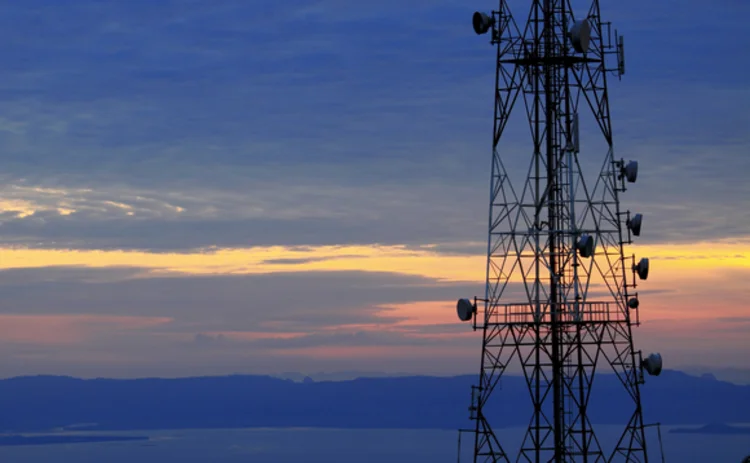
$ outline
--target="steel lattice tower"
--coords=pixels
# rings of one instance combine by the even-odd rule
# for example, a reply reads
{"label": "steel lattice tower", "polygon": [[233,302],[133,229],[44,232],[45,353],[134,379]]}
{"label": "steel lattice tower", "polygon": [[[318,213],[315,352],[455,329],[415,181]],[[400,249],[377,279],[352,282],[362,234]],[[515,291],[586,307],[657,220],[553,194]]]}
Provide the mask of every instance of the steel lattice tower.
{"label": "steel lattice tower", "polygon": [[[532,0],[526,23],[519,27],[505,0],[499,0],[499,8],[490,14],[475,13],[473,23],[476,34],[490,33],[491,43],[497,48],[494,125],[486,293],[484,299],[458,301],[459,317],[484,334],[479,385],[472,388],[471,418],[475,420],[474,461],[490,462],[505,461],[557,462],[648,461],[640,392],[644,371],[657,376],[661,369],[661,356],[655,353],[644,359],[633,346],[632,327],[639,325],[636,279],[647,279],[649,260],[626,255],[624,247],[640,234],[642,215],[621,211],[619,197],[637,177],[637,163],[617,159],[614,154],[606,76],[624,74],[623,40],[600,15],[599,0],[595,0],[576,18],[570,0]],[[530,397],[528,427],[519,451],[511,454],[496,436],[490,423],[494,399],[503,394],[498,384],[508,368],[523,372]],[[611,448],[603,448],[588,412],[595,372],[602,369],[614,374],[622,384],[623,396],[617,407],[627,408],[629,417],[616,444]],[[504,161],[521,159],[521,152],[503,152],[501,140],[510,115],[517,103],[523,103],[531,132],[530,161],[524,183],[513,185]],[[578,111],[590,111],[604,140],[605,153],[585,155],[604,157],[587,182],[579,158]]]}

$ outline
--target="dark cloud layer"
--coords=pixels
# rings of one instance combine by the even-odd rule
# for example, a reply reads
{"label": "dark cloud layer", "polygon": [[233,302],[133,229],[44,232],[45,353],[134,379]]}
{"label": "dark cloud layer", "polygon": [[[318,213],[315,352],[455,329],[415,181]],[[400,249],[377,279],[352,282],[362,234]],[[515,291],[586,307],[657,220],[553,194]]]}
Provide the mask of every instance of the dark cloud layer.
{"label": "dark cloud layer", "polygon": [[[5,323],[19,323],[14,317],[40,316],[26,321],[24,331],[50,338],[18,339],[6,332],[0,339],[5,355],[0,363],[0,374],[61,373],[88,376],[116,376],[222,374],[229,372],[341,371],[353,368],[392,372],[403,371],[430,373],[473,373],[481,335],[454,337],[472,331],[469,325],[459,322],[444,302],[481,293],[481,284],[451,284],[424,278],[385,273],[351,272],[287,273],[264,275],[198,277],[185,276],[155,277],[142,269],[44,268],[0,271],[0,287],[4,296],[0,311]],[[695,332],[690,320],[649,320],[636,332],[638,345],[661,351],[674,368],[702,365],[719,354],[734,365],[742,365],[742,346],[750,330],[747,317],[723,318],[701,322],[701,332]],[[417,301],[434,302],[434,311],[422,314],[416,324],[401,324],[414,313],[391,310]],[[162,320],[154,324],[139,324],[138,320]],[[358,349],[369,350],[365,356]]]}
{"label": "dark cloud layer", "polygon": [[[369,243],[419,245],[438,242],[438,252],[485,253],[492,111],[493,50],[470,30],[472,9],[495,7],[495,1],[426,0],[366,2],[335,0],[54,1],[30,0],[5,4],[0,23],[0,51],[5,60],[0,73],[1,244],[46,248],[183,250],[213,246],[302,245]],[[400,315],[375,316],[378,307],[414,301],[445,301],[483,292],[477,285],[450,284],[395,274],[329,273],[204,277],[154,277],[143,270],[66,268],[0,271],[0,314],[164,317],[173,321],[132,332],[114,330],[81,344],[6,343],[0,371],[120,376],[133,369],[158,375],[352,368],[351,359],[327,359],[311,365],[309,358],[269,352],[317,348],[397,348],[401,355],[368,360],[357,368],[444,372],[446,361],[436,354],[419,357],[420,348],[459,350],[470,341],[449,344],[400,332],[324,331],[331,326],[399,322]],[[750,47],[746,24],[750,3],[721,0],[704,9],[695,2],[637,0],[603,5],[605,15],[626,35],[627,72],[622,82],[610,79],[617,156],[640,161],[639,182],[622,195],[623,207],[646,214],[641,242],[710,240],[748,234],[750,215],[742,213],[750,193],[745,177],[750,167],[748,60],[740,59]],[[528,132],[519,106],[501,147],[516,186],[527,168]],[[591,120],[583,115],[581,160],[589,179],[595,177],[605,152]],[[309,334],[291,339],[235,339],[216,331],[282,332],[299,330]],[[466,325],[424,325],[413,328],[421,335],[454,334]],[[518,16],[524,16],[528,1],[509,2]],[[722,346],[711,346],[700,361],[708,364]],[[738,319],[731,334],[741,337],[748,324]],[[457,352],[461,372],[477,370]],[[693,339],[680,339],[670,348],[676,353]],[[662,339],[655,329],[646,336]]]}
{"label": "dark cloud layer", "polygon": [[359,272],[284,273],[263,275],[200,277],[148,277],[134,269],[58,269],[12,270],[0,272],[0,284],[5,296],[0,312],[23,315],[80,313],[98,315],[116,315],[170,317],[175,319],[175,330],[181,331],[199,328],[203,331],[280,331],[311,330],[339,324],[391,323],[399,319],[398,314],[391,318],[373,315],[379,306],[417,301],[442,301],[455,299],[481,290],[481,285],[439,283],[434,280],[403,275]]}
{"label": "dark cloud layer", "polygon": [[[293,192],[279,191],[277,195],[261,186],[252,186],[247,189],[247,196],[228,197],[224,195],[186,196],[154,193],[150,201],[131,201],[129,197],[117,191],[97,193],[97,200],[88,200],[85,193],[74,202],[62,197],[59,206],[49,196],[35,200],[37,207],[48,208],[29,216],[21,216],[15,212],[7,213],[1,223],[2,241],[8,244],[23,244],[33,247],[118,249],[182,250],[218,245],[238,247],[276,245],[335,245],[359,243],[381,243],[418,244],[460,241],[468,237],[478,240],[484,239],[484,208],[480,203],[482,196],[463,187],[456,188],[448,198],[440,185],[431,183],[420,185],[395,185],[391,187],[370,189],[345,186],[334,187],[310,185]],[[56,208],[63,207],[80,210],[69,215],[60,215]],[[35,199],[38,195],[32,192],[25,197]],[[465,203],[477,204],[474,208],[463,207]],[[446,209],[458,212],[446,216]]]}
{"label": "dark cloud layer", "polygon": [[[183,213],[143,208],[133,215],[111,208],[94,213],[86,208],[66,217],[55,217],[55,209],[35,217],[3,218],[4,243],[85,248],[183,249],[215,245],[275,244],[405,243],[482,241],[485,228],[491,118],[492,50],[469,29],[470,6],[454,1],[381,2],[369,6],[336,1],[254,2],[235,1],[153,2],[81,1],[73,5],[37,0],[8,5],[0,22],[6,66],[0,71],[0,94],[4,105],[0,133],[6,184],[89,190],[98,198],[117,202],[134,197],[155,198],[186,209]],[[741,77],[749,64],[732,58],[750,46],[750,38],[740,20],[749,7],[735,2],[719,2],[708,11],[673,2],[654,4],[645,1],[605,7],[605,14],[626,34],[628,71],[623,82],[612,81],[611,96],[618,154],[642,162],[640,183],[623,198],[626,207],[646,212],[648,227],[643,239],[653,241],[711,239],[746,233],[748,216],[733,212],[750,193],[741,173],[748,171],[748,92]],[[525,170],[527,132],[520,109],[503,145],[510,168],[517,173]],[[593,176],[603,154],[589,125],[584,125],[584,162]],[[516,14],[524,15],[526,2],[510,2]],[[37,200],[39,196],[27,190],[20,199]]]}
{"label": "dark cloud layer", "polygon": [[[445,319],[442,302],[479,291],[478,285],[447,284],[428,279],[401,275],[358,272],[338,272],[241,276],[152,278],[139,269],[108,269],[46,268],[46,269],[0,271],[0,285],[4,294],[0,316],[26,317],[39,316],[26,322],[24,330],[36,333],[34,326],[57,327],[45,337],[24,341],[5,335],[0,341],[6,354],[0,363],[0,374],[61,373],[88,376],[139,376],[150,374],[161,376],[247,372],[280,373],[284,371],[347,370],[347,359],[340,356],[311,358],[305,351],[323,348],[349,355],[348,349],[404,349],[403,353],[391,364],[384,353],[359,363],[364,368],[405,371],[442,371],[437,359],[421,366],[413,364],[428,349],[445,349],[445,340],[424,335],[452,334],[469,331],[469,327],[456,321],[454,326],[437,325],[437,321]],[[393,325],[409,317],[396,311],[381,315],[383,308],[394,308],[414,301],[435,301],[435,320],[393,331]],[[135,329],[126,327],[132,320],[168,320],[151,325],[136,325]],[[468,342],[459,340],[454,346],[466,346]],[[70,325],[63,321],[71,314]],[[73,340],[66,337],[72,328]]]}

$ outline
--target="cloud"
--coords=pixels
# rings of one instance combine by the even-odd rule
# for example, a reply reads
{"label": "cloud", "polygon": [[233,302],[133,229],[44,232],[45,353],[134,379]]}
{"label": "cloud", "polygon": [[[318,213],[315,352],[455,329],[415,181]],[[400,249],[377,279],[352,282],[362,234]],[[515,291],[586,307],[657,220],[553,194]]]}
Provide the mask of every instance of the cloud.
{"label": "cloud", "polygon": [[[454,298],[482,293],[489,184],[493,50],[469,28],[470,7],[455,0],[354,3],[337,0],[144,2],[83,1],[67,6],[49,0],[32,0],[8,5],[1,20],[6,66],[0,71],[2,176],[0,185],[0,281],[5,297],[0,313],[16,317],[153,317],[174,320],[165,325],[127,330],[106,340],[64,347],[18,345],[0,367],[16,372],[29,368],[100,374],[136,371],[160,374],[264,369],[351,368],[353,358],[393,370],[442,369],[448,357],[469,366],[474,353],[443,316],[452,318]],[[645,213],[644,232],[632,249],[653,259],[652,277],[639,284],[645,319],[706,316],[705,306],[717,302],[724,317],[741,316],[746,293],[748,215],[741,212],[750,193],[745,177],[749,167],[747,61],[733,59],[748,48],[747,4],[724,0],[707,10],[674,1],[655,4],[641,1],[605,6],[605,15],[626,35],[627,71],[622,83],[609,79],[617,155],[641,162],[640,180],[621,196],[622,208]],[[500,146],[516,187],[523,180],[531,149],[520,105]],[[589,117],[582,115],[582,163],[589,180],[595,177],[605,151]],[[40,318],[54,332],[53,319],[80,338],[81,320]],[[718,330],[704,357],[722,353]],[[690,343],[689,336],[673,337],[673,352]],[[521,18],[529,4],[516,0],[510,5]],[[105,328],[84,333],[112,333],[115,321]],[[659,334],[653,331],[649,339],[658,348]]]}
{"label": "cloud", "polygon": [[[78,270],[78,282],[65,272],[56,273],[46,269],[35,271],[5,271],[0,274],[0,282],[13,281],[11,285],[3,285],[6,301],[0,309],[0,313],[34,315],[62,315],[83,313],[102,316],[118,315],[167,317],[176,319],[169,329],[186,332],[233,331],[280,332],[309,330],[330,326],[365,324],[392,324],[404,318],[416,317],[415,313],[389,312],[381,306],[392,304],[398,305],[414,301],[433,301],[428,309],[434,311],[432,317],[440,315],[443,300],[452,300],[481,288],[481,284],[440,282],[432,278],[386,273],[346,272],[261,274],[240,276],[189,276],[156,278],[130,277],[116,269],[100,269]],[[453,321],[453,308],[448,308],[449,318]],[[108,273],[112,274],[111,279],[100,275]],[[25,279],[19,283],[17,272]]]}
{"label": "cloud", "polygon": [[[0,315],[5,327],[0,334],[0,343],[7,355],[0,363],[1,374],[68,372],[77,375],[143,376],[158,370],[157,364],[170,365],[157,375],[188,375],[197,372],[278,372],[311,368],[326,369],[326,362],[296,363],[318,349],[339,360],[356,355],[357,349],[391,352],[391,348],[416,349],[406,356],[425,356],[428,345],[441,350],[451,338],[462,344],[461,337],[472,333],[468,326],[456,322],[454,302],[445,302],[477,289],[472,285],[441,283],[431,279],[403,275],[356,272],[312,273],[242,276],[146,278],[127,274],[115,269],[78,270],[70,273],[47,269],[2,272],[0,282],[14,282],[3,286],[5,296]],[[378,365],[386,365],[387,359],[377,354]],[[311,350],[304,355],[294,355],[297,349]],[[438,364],[429,367],[439,372]]]}
{"label": "cloud", "polygon": [[[285,371],[319,371],[344,369],[356,363],[362,368],[394,372],[471,373],[479,351],[481,335],[455,318],[455,299],[481,293],[482,282],[452,283],[422,276],[371,272],[281,272],[272,274],[152,277],[138,269],[39,269],[4,270],[0,275],[4,296],[0,317],[11,332],[0,340],[8,355],[0,367],[7,375],[28,372],[65,372],[69,374],[121,376],[211,374],[231,372],[279,373]],[[647,291],[660,283],[658,276],[671,274],[670,268],[660,268],[650,281],[640,283],[642,328],[635,330],[639,347],[664,352],[672,365],[691,365],[735,348],[727,358],[736,366],[743,365],[742,348],[748,326],[735,320],[744,313],[746,298],[731,299],[738,294],[731,280],[712,280],[703,287],[680,275],[666,286],[677,285],[671,292]],[[708,285],[722,295],[713,299],[717,307],[709,307],[698,297]],[[742,281],[744,272],[733,270]],[[159,371],[158,363],[170,365]]]}
{"label": "cloud", "polygon": [[[139,268],[143,276],[196,275],[257,275],[292,272],[357,272],[392,273],[433,279],[445,282],[485,282],[486,257],[481,254],[454,254],[440,252],[440,247],[432,247],[376,246],[331,246],[220,248],[200,249],[184,253],[108,250],[73,250],[4,248],[0,269],[23,269],[48,267]],[[657,286],[648,285],[650,290],[673,290],[675,284],[690,279],[731,283],[736,272],[750,269],[750,254],[746,240],[728,240],[723,242],[667,245],[638,245],[628,250],[652,259],[654,263],[652,273],[657,275]],[[516,284],[523,282],[520,267],[505,269],[511,283]],[[602,282],[597,270],[593,270],[591,281],[592,294],[603,289]],[[608,267],[608,256],[599,252],[589,264]],[[528,267],[530,261],[526,258],[523,262]]]}
{"label": "cloud", "polygon": [[[478,335],[455,319],[455,299],[483,294],[484,255],[440,253],[439,247],[368,246],[306,247],[201,250],[191,253],[160,253],[7,249],[2,251],[0,282],[5,297],[0,314],[64,321],[68,338],[49,337],[49,343],[11,343],[9,358],[0,371],[23,372],[35,364],[40,372],[66,365],[73,371],[86,372],[98,368],[121,375],[152,372],[158,356],[176,374],[218,371],[217,357],[224,371],[288,371],[297,368],[320,370],[347,368],[345,363],[366,360],[367,369],[403,371],[409,360],[432,372],[465,372],[466,360],[451,368],[428,356],[430,348],[439,356],[469,360],[476,354]],[[638,245],[636,251],[653,259],[649,281],[639,282],[640,314],[649,348],[665,350],[673,359],[689,365],[689,359],[678,348],[694,336],[702,340],[702,359],[717,355],[746,334],[738,323],[712,324],[715,317],[741,317],[746,311],[747,290],[742,284],[749,270],[745,241],[662,246]],[[169,319],[169,323],[126,330],[81,328],[75,317],[122,317]],[[516,282],[506,292],[504,302],[524,300]],[[665,335],[662,319],[680,319],[678,331]],[[39,339],[38,331],[21,329],[14,335],[30,340]],[[600,285],[590,287],[589,298],[604,298]],[[389,360],[399,349],[409,351],[389,368]],[[742,357],[733,354],[734,365],[742,365]],[[709,289],[713,295],[709,303],[704,300]],[[690,355],[700,349],[694,343]]]}
{"label": "cloud", "polygon": [[[141,191],[108,187],[80,190],[12,185],[6,188],[6,203],[0,203],[0,222],[5,243],[41,247],[89,249],[134,249],[183,250],[213,246],[350,244],[375,242],[423,244],[434,242],[455,242],[467,235],[466,224],[475,223],[473,236],[480,237],[484,227],[478,219],[482,208],[464,208],[460,207],[472,194],[464,188],[449,193],[438,183],[399,185],[386,188],[336,185],[335,172],[321,173],[312,181],[300,178],[294,187],[281,186],[261,177],[247,184],[243,196],[232,191],[198,190],[190,192],[149,190]],[[411,216],[412,226],[404,226],[402,218]],[[437,202],[424,204],[424,197],[437,198]]]}
{"label": "cloud", "polygon": [[695,366],[715,364],[717,369],[727,366],[747,368],[746,340],[750,334],[750,326],[724,322],[714,320],[709,313],[700,318],[681,318],[650,320],[636,331],[636,340],[645,352],[658,351],[664,355],[665,364],[675,369],[690,369]]}
{"label": "cloud", "polygon": [[17,344],[36,346],[62,346],[74,344],[94,344],[123,332],[143,330],[162,326],[171,322],[171,318],[163,317],[103,316],[79,314],[53,315],[16,315],[0,314],[0,337],[2,345]]}
{"label": "cloud", "polygon": [[[24,67],[8,67],[0,75],[7,96],[0,128],[0,145],[6,157],[6,182],[21,190],[1,192],[6,197],[3,238],[6,243],[83,248],[174,249],[251,244],[452,243],[485,239],[489,154],[488,128],[492,75],[491,49],[473,35],[467,22],[472,10],[455,1],[434,2],[400,2],[356,7],[337,1],[255,2],[167,2],[157,8],[136,2],[82,2],[68,9],[47,0],[13,5],[7,12],[5,34],[27,38],[10,42],[6,55],[24,57]],[[605,10],[628,34],[628,73],[623,83],[613,83],[611,97],[619,153],[642,161],[642,181],[624,197],[627,207],[645,212],[649,224],[643,239],[658,242],[739,236],[749,225],[743,215],[732,213],[746,192],[738,173],[747,170],[744,102],[750,102],[746,89],[726,76],[742,75],[740,62],[723,60],[738,71],[718,74],[700,63],[722,53],[696,53],[689,63],[676,50],[684,44],[696,48],[692,25],[699,21],[706,32],[699,46],[712,50],[741,44],[742,26],[724,13],[746,7],[724,2],[719,9],[695,22],[699,9],[681,8],[678,16],[666,5],[648,5],[649,20],[614,5]],[[511,168],[523,173],[530,150],[520,106],[502,147]],[[597,167],[605,152],[592,145],[581,156]],[[670,17],[670,30],[666,30],[653,17]],[[515,1],[512,9],[521,15],[529,6]]]}

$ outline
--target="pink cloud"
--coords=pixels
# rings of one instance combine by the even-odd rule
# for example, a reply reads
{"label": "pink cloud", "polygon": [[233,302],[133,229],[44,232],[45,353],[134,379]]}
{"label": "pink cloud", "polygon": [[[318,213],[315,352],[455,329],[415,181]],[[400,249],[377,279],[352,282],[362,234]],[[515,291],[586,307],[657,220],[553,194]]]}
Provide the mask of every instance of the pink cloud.
{"label": "pink cloud", "polygon": [[68,345],[85,343],[98,335],[115,333],[125,331],[136,331],[164,325],[170,323],[173,319],[165,317],[143,317],[76,314],[68,315],[29,315],[1,314],[0,319],[0,339],[4,342],[9,343],[43,345]]}
{"label": "pink cloud", "polygon": [[467,352],[458,350],[448,347],[422,346],[316,346],[294,349],[277,349],[273,351],[274,355],[319,359],[352,359],[385,360],[401,358],[407,358],[412,360],[427,359],[433,360],[437,358],[445,360],[460,360],[465,358]]}
{"label": "pink cloud", "polygon": [[227,339],[234,341],[251,341],[275,339],[289,339],[300,338],[308,335],[307,333],[293,332],[268,332],[246,331],[218,331],[216,332],[208,332],[203,334],[214,337]]}

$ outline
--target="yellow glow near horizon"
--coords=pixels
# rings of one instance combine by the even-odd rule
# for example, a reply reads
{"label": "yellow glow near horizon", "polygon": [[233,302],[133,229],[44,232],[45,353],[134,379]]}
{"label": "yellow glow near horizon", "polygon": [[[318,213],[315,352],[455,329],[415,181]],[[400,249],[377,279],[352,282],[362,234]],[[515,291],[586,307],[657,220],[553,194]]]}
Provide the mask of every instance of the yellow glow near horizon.
{"label": "yellow glow near horizon", "polygon": [[[403,246],[362,245],[349,246],[284,247],[280,246],[199,250],[183,253],[162,253],[143,251],[4,248],[0,250],[0,269],[36,268],[70,266],[97,268],[136,267],[145,269],[155,274],[226,275],[259,274],[289,272],[359,271],[396,273],[435,279],[447,282],[484,282],[486,259],[484,255],[461,255],[438,252],[432,244],[414,249]],[[710,243],[651,245],[633,246],[631,250],[639,257],[650,257],[652,269],[648,284],[658,286],[692,277],[700,277],[704,279],[725,278],[725,271],[750,270],[750,242],[720,242]]]}
{"label": "yellow glow near horizon", "polygon": [[330,271],[351,271],[390,272],[430,277],[451,281],[484,280],[484,256],[468,256],[443,255],[430,250],[414,250],[401,246],[374,246],[361,246],[284,247],[280,246],[208,250],[185,253],[161,253],[142,251],[102,250],[20,249],[0,249],[0,269],[55,267],[74,266],[97,268],[135,267],[147,269],[157,273],[178,273],[195,275],[242,274],[257,274],[287,272]]}

